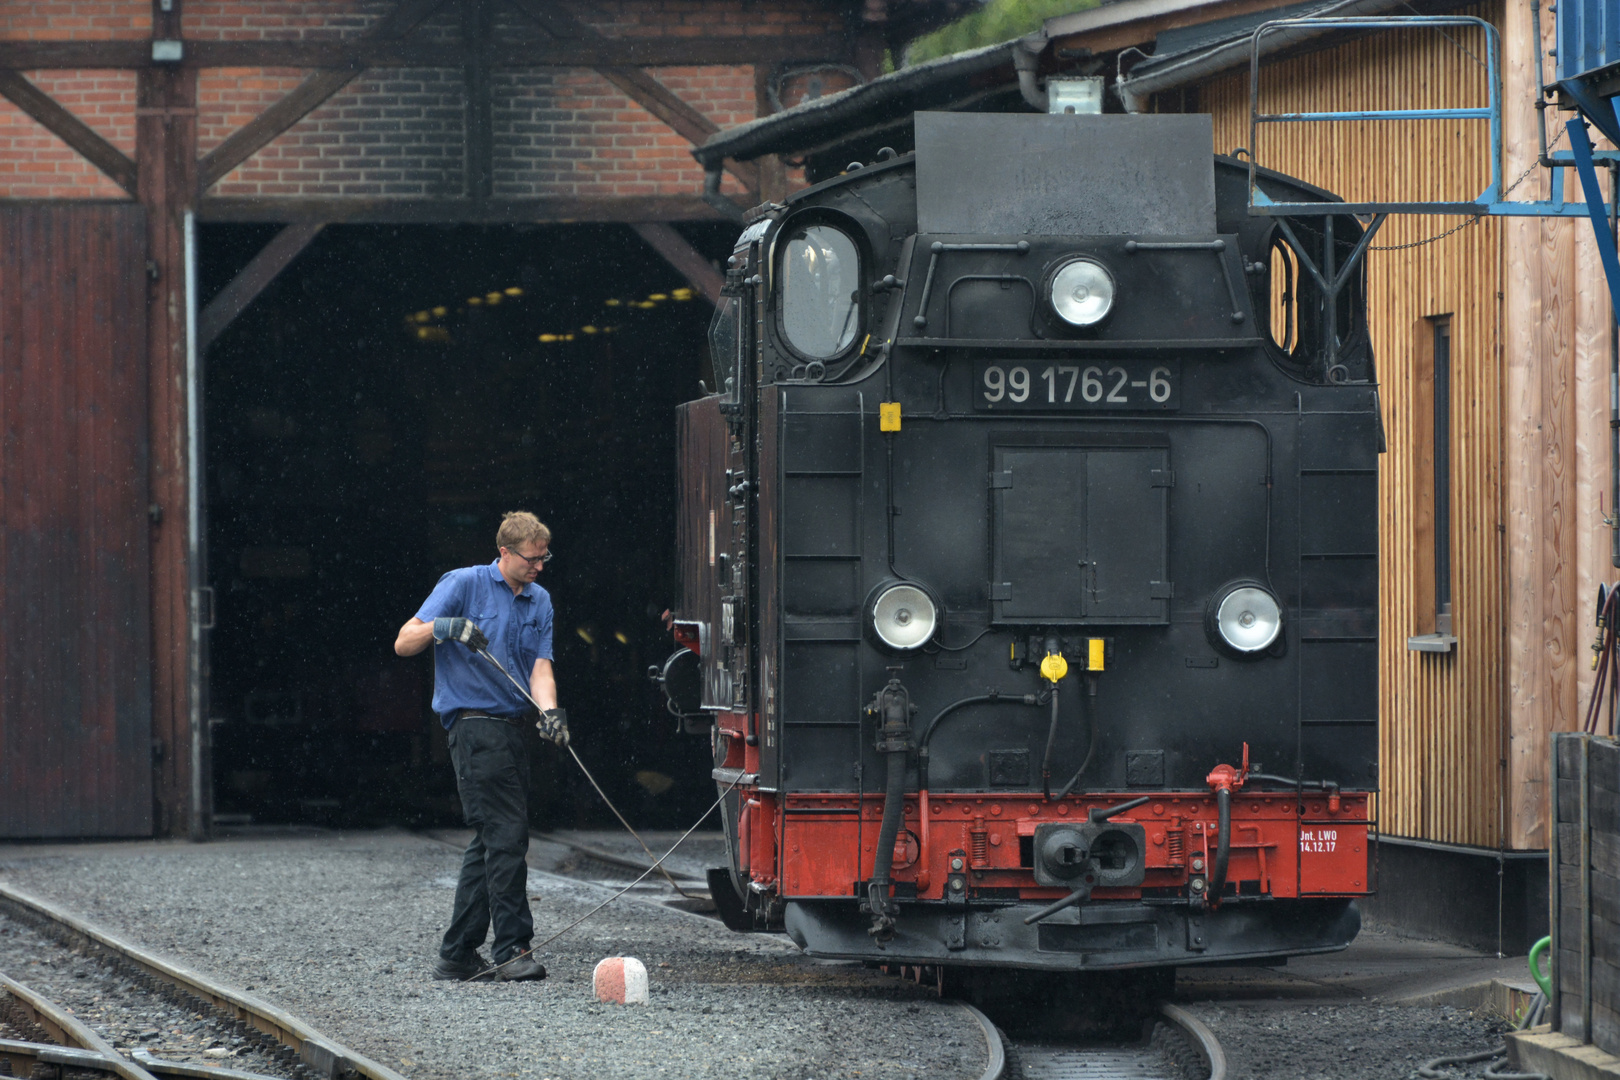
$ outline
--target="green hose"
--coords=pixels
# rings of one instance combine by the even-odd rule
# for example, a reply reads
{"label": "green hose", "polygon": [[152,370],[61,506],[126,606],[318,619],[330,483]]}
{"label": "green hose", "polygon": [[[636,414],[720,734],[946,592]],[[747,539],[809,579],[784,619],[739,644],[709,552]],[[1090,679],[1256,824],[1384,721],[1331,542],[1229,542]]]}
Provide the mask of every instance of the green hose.
{"label": "green hose", "polygon": [[1531,949],[1528,956],[1529,973],[1549,1002],[1552,997],[1552,990],[1550,974],[1543,974],[1540,961],[1543,954],[1549,951],[1551,941],[1551,937],[1543,937]]}

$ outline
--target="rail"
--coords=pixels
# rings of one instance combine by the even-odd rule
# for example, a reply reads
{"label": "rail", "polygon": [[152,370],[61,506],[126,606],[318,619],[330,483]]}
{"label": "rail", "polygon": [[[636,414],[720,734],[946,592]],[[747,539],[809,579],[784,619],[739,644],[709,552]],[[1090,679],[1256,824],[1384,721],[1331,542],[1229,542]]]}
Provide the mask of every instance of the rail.
{"label": "rail", "polygon": [[[155,978],[204,1001],[220,1013],[264,1033],[296,1052],[302,1061],[319,1074],[336,1080],[350,1073],[371,1080],[406,1080],[401,1074],[326,1037],[300,1019],[256,997],[212,981],[186,967],[165,960],[15,887],[0,884],[0,909],[49,922],[62,934],[121,959]],[[150,1070],[128,1062],[117,1071],[124,1080],[155,1080]],[[125,1061],[103,1041],[97,1050]]]}

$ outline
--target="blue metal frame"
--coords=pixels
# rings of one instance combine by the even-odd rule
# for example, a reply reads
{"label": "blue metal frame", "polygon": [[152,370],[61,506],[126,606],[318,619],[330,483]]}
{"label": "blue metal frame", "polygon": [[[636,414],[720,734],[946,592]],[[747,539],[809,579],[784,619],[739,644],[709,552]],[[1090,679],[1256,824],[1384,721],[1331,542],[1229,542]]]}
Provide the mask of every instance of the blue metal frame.
{"label": "blue metal frame", "polygon": [[[1593,149],[1582,119],[1578,116],[1566,121],[1566,127],[1586,198],[1586,208],[1590,216],[1616,319],[1620,321],[1620,259],[1617,255],[1614,235],[1611,231],[1611,223],[1605,212],[1602,192],[1593,162]],[[1613,108],[1620,118],[1620,103]]]}
{"label": "blue metal frame", "polygon": [[[1414,16],[1410,17],[1350,17],[1334,19],[1291,19],[1270,21],[1257,26],[1251,37],[1250,80],[1251,99],[1249,213],[1264,216],[1320,216],[1340,214],[1421,214],[1486,216],[1583,217],[1590,213],[1587,202],[1566,200],[1565,166],[1580,167],[1576,157],[1553,157],[1552,200],[1509,202],[1502,198],[1502,140],[1499,36],[1495,27],[1483,19],[1469,16]],[[1274,202],[1257,187],[1255,148],[1258,144],[1258,130],[1261,123],[1283,123],[1387,120],[1433,120],[1438,119],[1484,120],[1490,124],[1491,179],[1485,190],[1474,200],[1450,202]],[[1260,42],[1266,34],[1289,29],[1335,29],[1360,30],[1411,29],[1430,27],[1477,27],[1485,33],[1487,45],[1488,104],[1482,108],[1371,110],[1268,114],[1259,112]],[[1620,158],[1620,151],[1593,151],[1586,144],[1592,159],[1607,160]]]}

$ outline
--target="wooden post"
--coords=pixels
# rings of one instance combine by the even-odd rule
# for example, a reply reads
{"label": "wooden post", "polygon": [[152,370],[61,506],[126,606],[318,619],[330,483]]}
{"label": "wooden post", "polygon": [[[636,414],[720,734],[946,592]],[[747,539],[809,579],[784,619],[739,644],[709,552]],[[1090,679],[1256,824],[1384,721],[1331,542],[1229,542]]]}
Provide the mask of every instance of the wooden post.
{"label": "wooden post", "polygon": [[[1547,847],[1550,810],[1547,766],[1550,734],[1577,727],[1577,670],[1584,661],[1586,627],[1577,613],[1584,600],[1576,595],[1579,548],[1576,499],[1575,274],[1573,236],[1568,221],[1527,219],[1504,225],[1503,322],[1504,383],[1503,418],[1504,496],[1506,502],[1508,735],[1506,843],[1516,849]],[[1503,24],[1504,175],[1514,176],[1533,163],[1537,149],[1534,64],[1536,43],[1526,10],[1511,8]],[[1524,198],[1548,195],[1546,171],[1537,169],[1521,190]],[[1550,18],[1544,18],[1544,48],[1552,48]]]}
{"label": "wooden post", "polygon": [[[152,658],[155,830],[160,835],[188,834],[201,839],[209,825],[210,807],[193,805],[191,685],[193,593],[188,541],[189,477],[187,394],[187,310],[185,216],[196,196],[196,70],[176,66],[141,69],[137,76],[136,151],[139,199],[146,211],[148,234],[148,356],[150,439]],[[179,40],[181,0],[174,0],[167,12],[153,0],[153,39]]]}

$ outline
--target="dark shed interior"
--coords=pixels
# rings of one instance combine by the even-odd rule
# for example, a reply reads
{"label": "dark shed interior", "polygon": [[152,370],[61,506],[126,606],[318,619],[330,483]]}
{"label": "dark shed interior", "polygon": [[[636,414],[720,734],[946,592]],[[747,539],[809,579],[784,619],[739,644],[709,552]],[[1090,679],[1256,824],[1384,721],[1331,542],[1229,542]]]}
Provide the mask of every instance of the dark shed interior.
{"label": "dark shed interior", "polygon": [[[645,670],[671,648],[659,615],[674,601],[674,406],[697,395],[711,307],[629,229],[619,226],[336,226],[329,226],[216,341],[204,359],[207,565],[217,613],[208,652],[215,808],[221,823],[452,824],[461,818],[442,729],[430,709],[431,660],[394,656],[393,637],[446,569],[492,560],[501,512],[530,509],[552,528],[555,558],[539,579],[557,606],[555,665],[578,751],[622,809],[639,825],[684,825],[710,801],[706,746],[677,732]],[[536,743],[536,825],[587,826],[610,819],[570,760]],[[199,231],[199,301],[203,305],[264,245],[277,227],[213,225]],[[735,229],[708,225],[681,229],[706,256],[723,258]]]}

